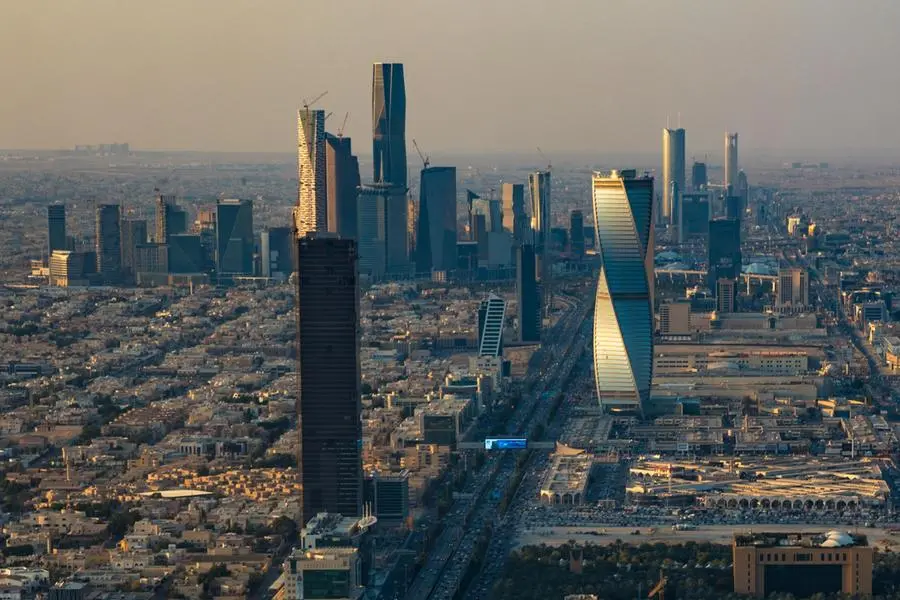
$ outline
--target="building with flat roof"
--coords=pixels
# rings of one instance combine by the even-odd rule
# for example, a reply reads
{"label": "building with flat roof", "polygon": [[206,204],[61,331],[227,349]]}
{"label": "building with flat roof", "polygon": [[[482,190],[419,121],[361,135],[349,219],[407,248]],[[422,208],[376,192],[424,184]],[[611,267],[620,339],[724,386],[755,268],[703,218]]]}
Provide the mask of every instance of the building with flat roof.
{"label": "building with flat roof", "polygon": [[547,471],[540,488],[540,499],[541,503],[553,505],[576,505],[586,503],[586,493],[594,460],[592,455],[581,452],[570,454],[555,454],[552,458],[551,466]]}
{"label": "building with flat roof", "polygon": [[789,593],[797,597],[808,597],[818,594],[847,594],[855,597],[871,595],[874,550],[864,536],[834,530],[821,533],[759,533],[735,534],[733,544],[734,592],[761,598],[776,593]]}
{"label": "building with flat roof", "polygon": [[364,592],[362,577],[362,562],[358,550],[354,548],[333,547],[321,550],[303,552],[295,551],[285,562],[283,574],[284,590],[283,599],[288,600],[357,600]]}

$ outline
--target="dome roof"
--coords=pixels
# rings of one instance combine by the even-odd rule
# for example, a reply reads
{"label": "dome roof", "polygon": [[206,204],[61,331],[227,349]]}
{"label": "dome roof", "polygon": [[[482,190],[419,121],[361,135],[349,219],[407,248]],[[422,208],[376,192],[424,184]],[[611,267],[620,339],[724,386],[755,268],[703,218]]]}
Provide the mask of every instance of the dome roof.
{"label": "dome roof", "polygon": [[854,540],[852,536],[845,532],[841,532],[836,530],[830,530],[825,535],[825,541],[820,545],[823,547],[835,547],[848,546],[853,544]]}

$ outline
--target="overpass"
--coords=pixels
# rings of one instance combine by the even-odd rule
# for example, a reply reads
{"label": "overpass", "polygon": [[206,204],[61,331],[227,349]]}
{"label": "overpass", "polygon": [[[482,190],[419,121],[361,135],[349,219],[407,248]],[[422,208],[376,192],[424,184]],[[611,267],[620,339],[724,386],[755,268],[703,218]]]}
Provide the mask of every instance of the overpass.
{"label": "overpass", "polygon": [[[668,275],[671,281],[678,277],[682,277],[687,281],[693,279],[699,281],[707,277],[708,271],[702,270],[670,269],[658,268],[654,270],[656,278],[659,279]],[[746,284],[748,291],[752,281],[757,281],[761,284],[764,282],[771,282],[774,288],[777,284],[778,276],[752,273],[745,273],[741,272],[740,279]]]}
{"label": "overpass", "polygon": [[[535,449],[548,450],[553,450],[556,446],[556,441],[527,441],[527,450]],[[462,450],[485,450],[484,443],[483,441],[473,441],[469,442],[459,442],[457,445],[457,449]],[[496,452],[517,451],[519,450],[491,450],[491,452]]]}

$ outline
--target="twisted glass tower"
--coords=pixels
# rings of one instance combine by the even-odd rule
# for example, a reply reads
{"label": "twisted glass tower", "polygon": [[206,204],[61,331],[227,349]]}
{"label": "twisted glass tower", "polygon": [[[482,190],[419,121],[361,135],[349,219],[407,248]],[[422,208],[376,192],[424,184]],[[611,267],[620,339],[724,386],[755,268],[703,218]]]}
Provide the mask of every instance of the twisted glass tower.
{"label": "twisted glass tower", "polygon": [[605,174],[595,173],[592,182],[592,199],[597,248],[602,263],[596,293],[593,338],[594,370],[597,393],[601,407],[607,410],[640,411],[649,398],[652,375],[653,353],[653,319],[652,296],[653,268],[653,178],[648,176],[637,177],[632,169]]}

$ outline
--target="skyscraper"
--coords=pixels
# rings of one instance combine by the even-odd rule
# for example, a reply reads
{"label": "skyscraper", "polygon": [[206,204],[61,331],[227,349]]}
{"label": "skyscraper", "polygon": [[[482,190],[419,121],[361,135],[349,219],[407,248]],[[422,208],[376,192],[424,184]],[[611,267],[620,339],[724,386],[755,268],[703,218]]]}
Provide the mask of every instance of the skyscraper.
{"label": "skyscraper", "polygon": [[121,241],[120,218],[120,208],[118,204],[103,204],[96,207],[96,232],[95,245],[97,265],[97,272],[105,283],[117,282],[121,275]]}
{"label": "skyscraper", "polygon": [[531,203],[531,227],[534,238],[535,251],[538,258],[543,256],[550,241],[551,219],[551,171],[538,171],[530,174],[528,180]]}
{"label": "skyscraper", "polygon": [[187,229],[187,217],[185,211],[176,204],[176,199],[175,195],[163,195],[157,191],[156,205],[155,242],[161,244],[165,244],[169,235],[186,233]]}
{"label": "skyscraper", "polygon": [[681,128],[675,129],[664,128],[663,133],[663,197],[661,218],[663,222],[672,225],[678,225],[678,213],[681,209],[676,205],[679,201],[678,194],[685,192],[685,130]]}
{"label": "skyscraper", "polygon": [[[720,289],[725,289],[721,282],[726,280],[734,283],[741,274],[742,262],[740,235],[740,220],[720,219],[710,220],[709,225],[708,261],[709,265],[707,282],[710,288],[718,297]],[[734,297],[736,293],[736,287],[732,285],[731,300],[724,303],[719,302],[720,311],[730,308],[729,312],[733,311]]]}
{"label": "skyscraper", "polygon": [[502,356],[503,344],[503,327],[505,319],[506,301],[495,294],[491,294],[480,303],[478,318],[479,336],[479,356],[485,356],[498,357]]}
{"label": "skyscraper", "polygon": [[727,194],[730,187],[734,186],[737,182],[738,162],[738,133],[733,134],[726,132],[725,137],[725,176],[724,183]]}
{"label": "skyscraper", "polygon": [[783,268],[779,270],[775,296],[776,306],[780,311],[793,310],[801,310],[807,308],[809,304],[809,284],[807,271],[803,268],[793,267],[791,268]]}
{"label": "skyscraper", "polygon": [[254,246],[253,223],[253,204],[251,200],[235,199],[219,200],[216,206],[216,267],[219,277],[234,275],[253,275],[253,254]]}
{"label": "skyscraper", "polygon": [[582,258],[585,252],[584,223],[583,211],[575,209],[570,212],[570,230],[569,235],[571,254],[578,259]]}
{"label": "skyscraper", "polygon": [[327,211],[328,200],[326,185],[325,114],[324,110],[314,110],[304,107],[298,111],[298,177],[299,181],[298,200],[294,213],[295,225],[298,237],[312,231],[325,232],[328,226]]}
{"label": "skyscraper", "polygon": [[66,208],[64,204],[53,204],[48,206],[47,212],[48,222],[48,261],[54,250],[68,250],[68,245],[66,235]]}
{"label": "skyscraper", "polygon": [[346,516],[359,516],[362,511],[362,469],[361,458],[362,436],[360,413],[359,304],[356,241],[319,234],[312,234],[297,241],[297,281],[299,380],[298,408],[300,441],[299,470],[302,489],[302,522],[321,512],[339,513]]}
{"label": "skyscraper", "polygon": [[541,294],[536,279],[536,266],[534,246],[526,243],[518,246],[516,266],[517,272],[516,286],[519,333],[519,341],[526,343],[537,343],[541,340],[542,315]]}
{"label": "skyscraper", "polygon": [[637,177],[633,169],[594,175],[592,183],[595,237],[601,264],[596,294],[593,339],[594,367],[598,400],[604,409],[640,410],[649,399],[653,362],[653,313],[652,290],[653,266],[653,178],[648,176]]}
{"label": "skyscraper", "polygon": [[385,201],[384,219],[386,268],[389,273],[403,273],[408,271],[410,266],[409,255],[409,208],[406,193],[407,189],[391,185],[389,193],[384,197]]}
{"label": "skyscraper", "polygon": [[374,180],[377,183],[389,183],[405,189],[408,184],[405,136],[406,98],[403,65],[399,63],[374,63],[373,68],[372,99],[373,133]]}
{"label": "skyscraper", "polygon": [[695,161],[692,166],[692,188],[695,192],[706,188],[708,184],[707,170],[707,166],[705,162],[699,162]]}
{"label": "skyscraper", "polygon": [[148,240],[147,221],[142,219],[122,219],[121,224],[121,265],[123,274],[128,281],[133,281],[136,274],[136,256],[135,252],[137,244],[146,244]]}
{"label": "skyscraper", "polygon": [[389,200],[392,188],[390,184],[384,185],[372,184],[360,186],[357,199],[358,259],[360,273],[367,275],[375,279],[381,278],[386,272],[386,207]]}
{"label": "skyscraper", "polygon": [[326,151],[327,230],[353,240],[357,237],[357,192],[361,182],[358,159],[352,153],[350,138],[325,134]]}
{"label": "skyscraper", "polygon": [[456,269],[456,167],[428,167],[421,170],[420,185],[419,213],[417,225],[416,268],[417,273],[429,273],[432,269],[446,271]]}
{"label": "skyscraper", "polygon": [[524,191],[523,184],[505,183],[501,184],[501,197],[503,216],[503,228],[511,233],[515,242],[520,243],[524,242],[525,238],[525,232],[529,227],[527,213],[525,206]]}
{"label": "skyscraper", "polygon": [[293,256],[294,238],[290,227],[275,227],[266,229],[260,233],[260,252],[262,256],[261,262],[262,276],[282,280],[287,278],[294,271]]}

